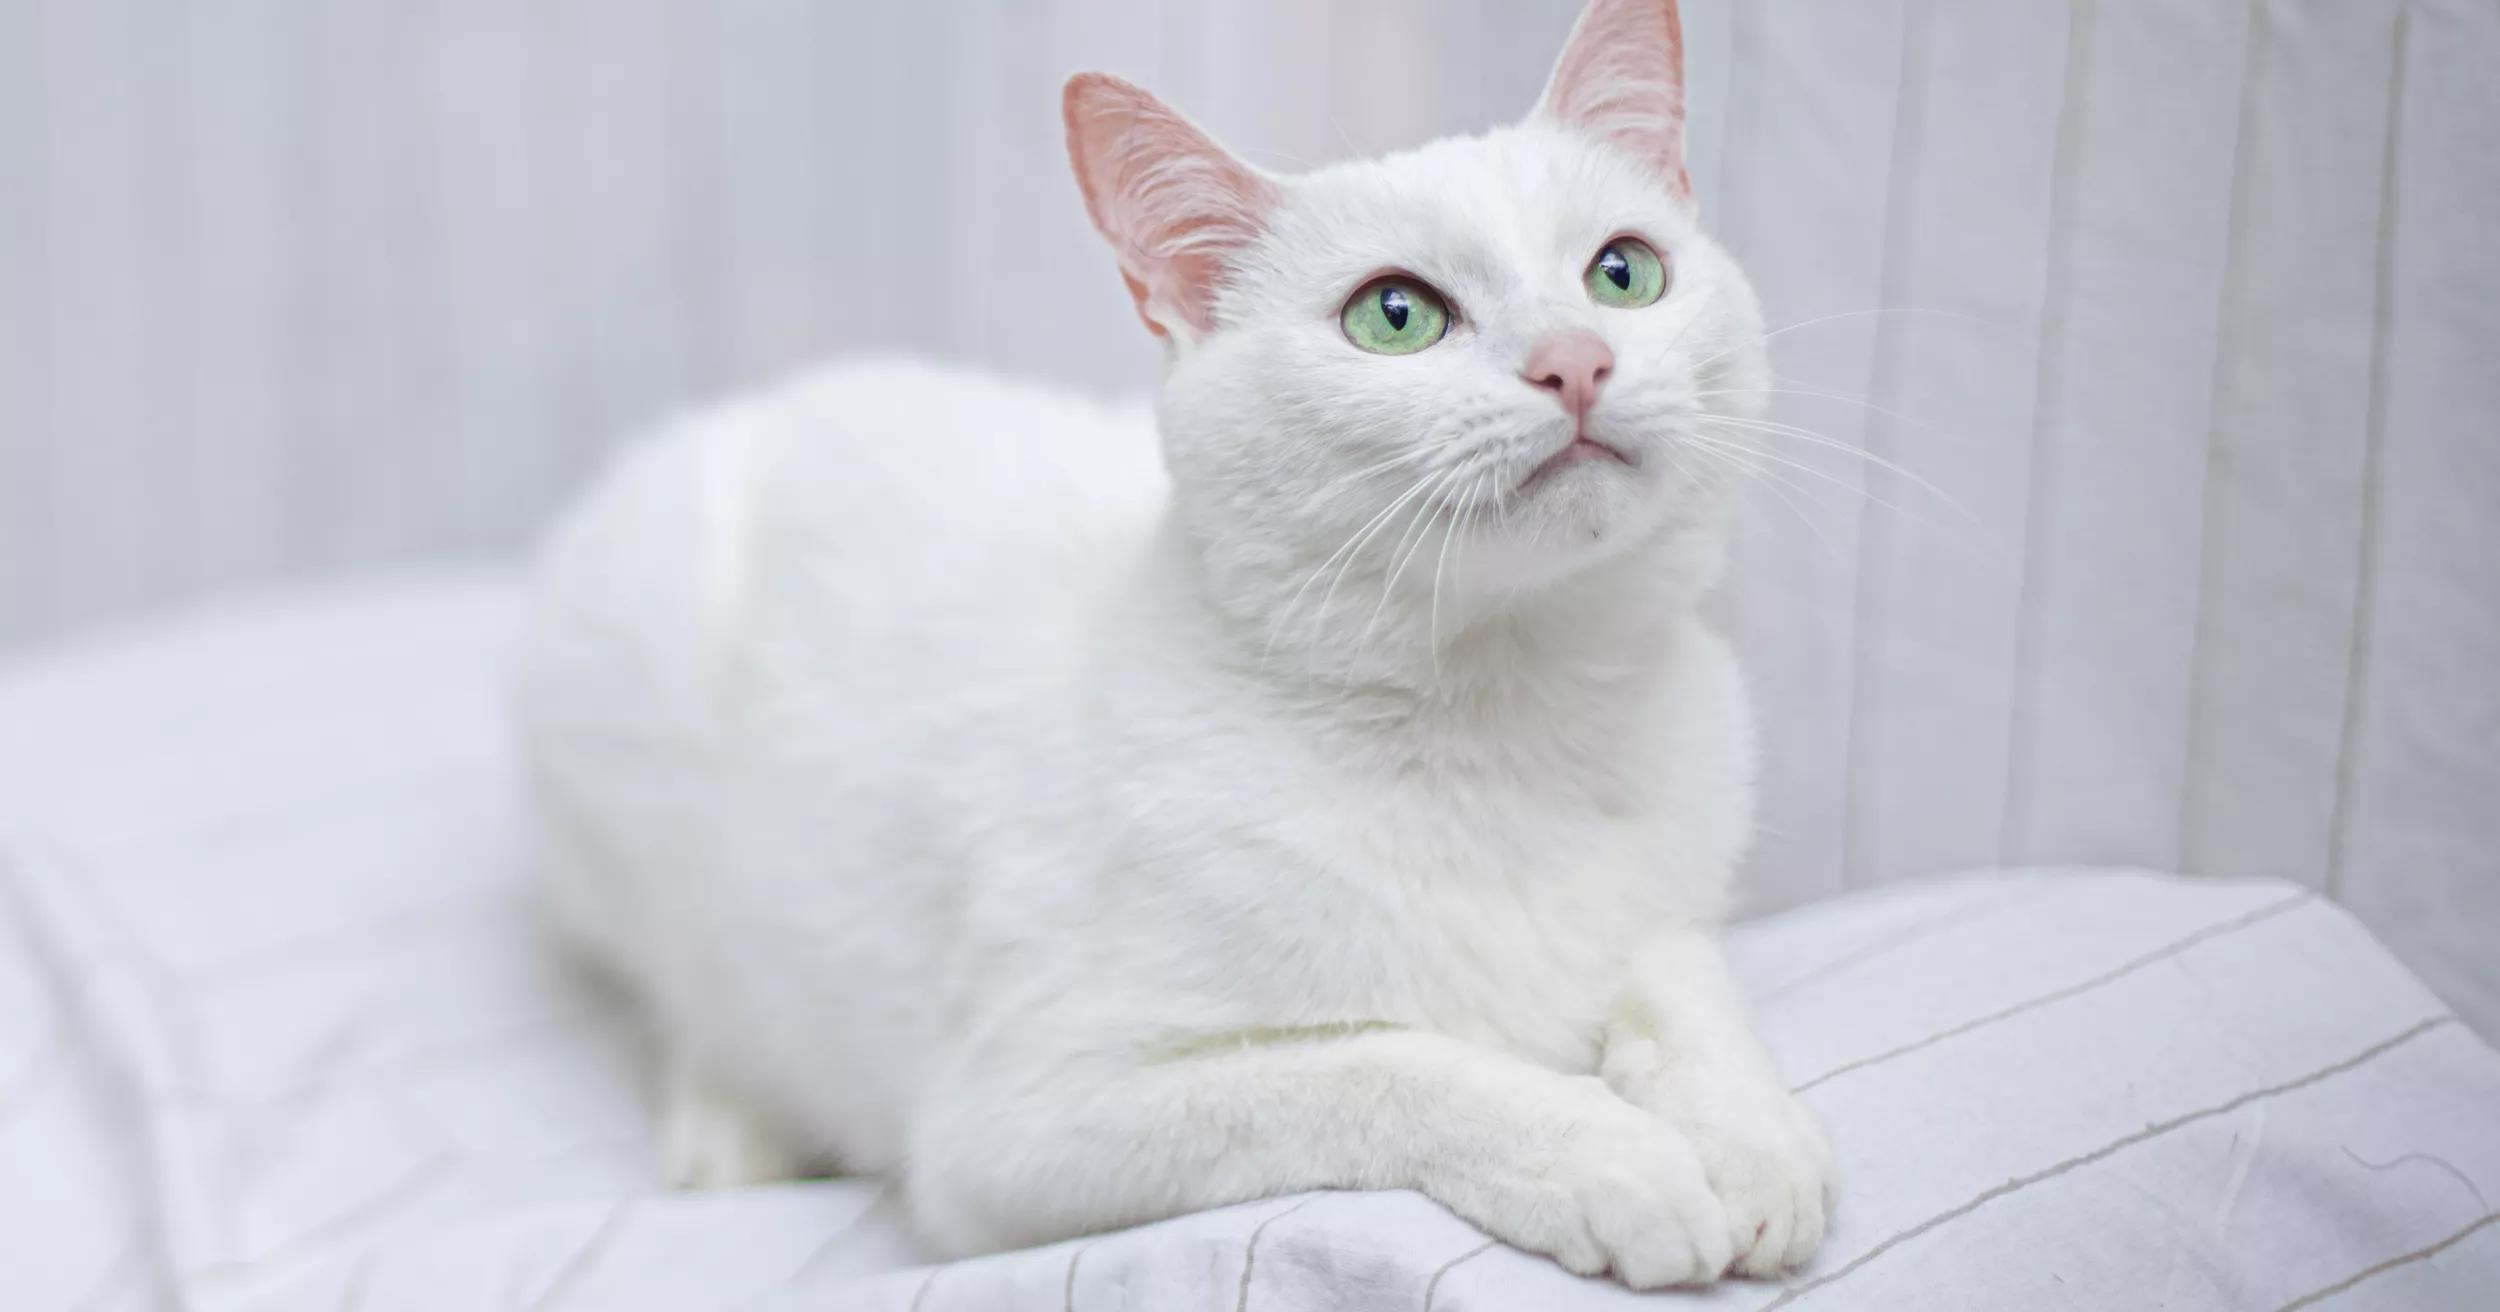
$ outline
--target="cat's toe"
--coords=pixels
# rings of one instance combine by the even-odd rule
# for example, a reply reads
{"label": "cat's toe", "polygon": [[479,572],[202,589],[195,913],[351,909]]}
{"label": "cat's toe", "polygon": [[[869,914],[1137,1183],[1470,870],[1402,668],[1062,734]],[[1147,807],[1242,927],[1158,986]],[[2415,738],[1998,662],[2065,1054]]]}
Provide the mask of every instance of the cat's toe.
{"label": "cat's toe", "polygon": [[[1548,1255],[1565,1268],[1583,1276],[1609,1272],[1637,1290],[1705,1283],[1720,1277],[1733,1256],[1725,1210],[1712,1189],[1691,1143],[1672,1125],[1607,1096],[1596,1102],[1559,1155],[1535,1157],[1492,1172],[1466,1171],[1426,1191],[1494,1236],[1518,1247]],[[1483,1156],[1498,1163],[1498,1151]]]}
{"label": "cat's toe", "polygon": [[1735,1254],[1732,1270],[1747,1277],[1768,1278],[1807,1264],[1821,1244],[1827,1224],[1831,1173],[1830,1153],[1820,1127],[1785,1091],[1734,1107],[1689,1127],[1714,1191],[1726,1210]]}

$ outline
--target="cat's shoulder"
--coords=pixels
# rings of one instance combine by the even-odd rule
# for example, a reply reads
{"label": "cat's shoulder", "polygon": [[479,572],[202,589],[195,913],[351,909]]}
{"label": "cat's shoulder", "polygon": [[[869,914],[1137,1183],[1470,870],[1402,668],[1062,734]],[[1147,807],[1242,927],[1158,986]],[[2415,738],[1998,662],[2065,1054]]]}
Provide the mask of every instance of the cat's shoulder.
{"label": "cat's shoulder", "polygon": [[891,353],[838,357],[767,388],[753,396],[749,411],[819,431],[869,436],[973,432],[1007,443],[1051,438],[1074,439],[1084,447],[1152,441],[1152,409],[1144,395],[1097,395],[1060,384],[1020,378],[927,357]]}
{"label": "cat's shoulder", "polygon": [[707,442],[731,460],[762,505],[791,500],[815,516],[840,510],[878,520],[895,514],[914,519],[943,510],[948,532],[979,532],[1006,516],[1065,517],[1130,523],[1151,515],[1168,495],[1151,405],[1145,397],[1107,397],[922,358],[883,355],[841,358],[758,390],[700,421]]}

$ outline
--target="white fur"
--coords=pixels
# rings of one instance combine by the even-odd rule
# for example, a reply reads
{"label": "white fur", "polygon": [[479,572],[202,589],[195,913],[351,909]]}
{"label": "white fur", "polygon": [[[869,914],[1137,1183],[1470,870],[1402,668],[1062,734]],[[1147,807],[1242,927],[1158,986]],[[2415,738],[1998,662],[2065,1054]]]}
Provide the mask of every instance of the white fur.
{"label": "white fur", "polygon": [[[1692,614],[1719,569],[1732,471],[1686,440],[1705,391],[1761,385],[1758,310],[1743,278],[1657,171],[1564,124],[1526,125],[1289,179],[1199,342],[1179,341],[1155,417],[913,363],[854,363],[685,425],[636,451],[554,534],[519,700],[561,923],[647,1000],[672,1056],[671,1173],[695,1183],[773,1175],[784,1158],[900,1176],[923,1237],[947,1254],[1029,1244],[1240,1200],[1317,1187],[1418,1187],[1497,1236],[1642,1286],[1781,1269],[1810,1255],[1824,1226],[1826,1152],[1752,1040],[1711,935],[1750,826],[1750,734],[1730,652]],[[1601,333],[1617,360],[1590,422],[1639,464],[1589,462],[1519,490],[1572,430],[1560,406],[1518,376],[1531,342],[1568,327]],[[1337,328],[1346,294],[1383,268],[1405,269],[1447,292],[1460,320],[1445,342],[1411,357],[1364,355]],[[1674,262],[1671,293],[1638,311],[1592,305],[1581,272],[1605,240],[1637,232]]]}

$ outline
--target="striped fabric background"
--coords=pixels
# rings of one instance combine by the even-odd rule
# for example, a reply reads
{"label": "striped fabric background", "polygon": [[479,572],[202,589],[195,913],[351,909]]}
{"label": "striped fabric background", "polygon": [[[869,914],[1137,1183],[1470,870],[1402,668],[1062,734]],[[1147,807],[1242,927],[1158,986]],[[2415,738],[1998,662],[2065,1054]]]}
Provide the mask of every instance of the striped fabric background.
{"label": "striped fabric background", "polygon": [[[1749,652],[1770,746],[1761,902],[1782,905],[1919,871],[2005,862],[2116,862],[2293,879],[2349,904],[2487,1034],[2500,1025],[2500,477],[2499,2],[2450,0],[1690,0],[1696,188],[1781,323],[1782,419],[1900,465],[1912,479],[1796,439],[1750,521],[1724,615]],[[621,434],[669,409],[845,348],[903,345],[1106,389],[1146,386],[1156,366],[1065,181],[1053,95],[1066,71],[1102,66],[1159,87],[1252,157],[1280,168],[1495,123],[1530,103],[1576,5],[1506,0],[1077,0],[919,5],[677,0],[0,0],[0,643],[16,645],[232,585],[422,558],[506,555]]]}

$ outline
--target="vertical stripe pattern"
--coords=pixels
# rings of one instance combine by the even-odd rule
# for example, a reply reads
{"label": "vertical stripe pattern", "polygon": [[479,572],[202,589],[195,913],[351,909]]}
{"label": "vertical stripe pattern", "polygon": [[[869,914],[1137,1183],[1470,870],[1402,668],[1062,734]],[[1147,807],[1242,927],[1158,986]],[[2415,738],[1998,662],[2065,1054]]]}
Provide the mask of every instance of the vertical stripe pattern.
{"label": "vertical stripe pattern", "polygon": [[[2500,58],[2500,12],[2485,0],[2082,0],[2014,6],[1959,0],[1686,0],[1693,174],[1703,211],[1759,281],[1776,341],[1779,482],[1753,487],[1720,617],[1746,648],[1766,743],[1757,907],[1940,868],[2008,861],[2123,861],[2296,880],[2353,905],[2483,1028],[2500,1022],[2500,985],[2475,955],[2500,924],[2500,583],[2499,396],[2500,272],[2483,231],[2500,206],[2500,105],[2477,70]],[[1329,4],[1311,0],[974,0],[950,6],[467,0],[243,0],[208,11],[163,0],[0,0],[0,650],[234,586],[448,556],[507,557],[622,436],[677,409],[849,349],[925,350],[1099,389],[1147,387],[1158,365],[1065,178],[1054,92],[1066,72],[1101,66],[1158,87],[1261,164],[1284,170],[1512,119],[1534,99],[1575,1]]]}

